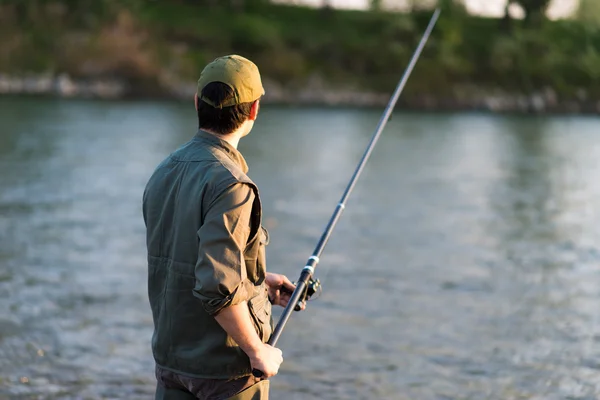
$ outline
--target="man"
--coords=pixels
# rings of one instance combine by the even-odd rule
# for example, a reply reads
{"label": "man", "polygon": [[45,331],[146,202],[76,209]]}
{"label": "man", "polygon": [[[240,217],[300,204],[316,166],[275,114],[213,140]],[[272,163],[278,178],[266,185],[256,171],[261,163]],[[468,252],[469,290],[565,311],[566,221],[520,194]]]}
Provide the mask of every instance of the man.
{"label": "man", "polygon": [[[247,165],[237,146],[240,139],[251,132],[259,111],[259,101],[264,92],[258,69],[251,61],[236,55],[220,57],[207,65],[200,75],[195,102],[200,128],[193,138],[159,164],[146,186],[143,199],[143,213],[147,231],[148,267],[148,288],[154,323],[152,347],[156,365],[157,386],[156,399],[266,399],[268,395],[268,378],[276,374],[283,360],[281,350],[266,344],[272,331],[271,303],[285,307],[295,287],[285,276],[267,273],[265,267],[265,247],[268,242],[268,234],[261,225],[261,205],[257,187],[247,175]],[[255,378],[251,373],[253,367],[263,372],[264,379]]]}

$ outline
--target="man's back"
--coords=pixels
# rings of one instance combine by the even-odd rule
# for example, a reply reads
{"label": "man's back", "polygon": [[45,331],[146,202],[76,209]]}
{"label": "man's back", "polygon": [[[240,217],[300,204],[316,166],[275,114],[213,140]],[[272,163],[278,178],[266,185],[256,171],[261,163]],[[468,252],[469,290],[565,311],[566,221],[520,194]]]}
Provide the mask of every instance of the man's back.
{"label": "man's back", "polygon": [[[148,289],[155,327],[152,343],[153,351],[158,367],[195,377],[227,379],[249,375],[250,364],[247,356],[218,324],[213,315],[226,306],[248,300],[257,331],[265,342],[271,332],[270,307],[263,282],[265,277],[264,252],[265,237],[260,226],[260,203],[255,185],[245,174],[247,167],[241,154],[225,142],[210,134],[200,131],[194,138],[172,154],[159,165],[148,182],[144,195],[143,210],[147,231],[148,265]],[[235,254],[230,243],[238,243],[239,254]]]}

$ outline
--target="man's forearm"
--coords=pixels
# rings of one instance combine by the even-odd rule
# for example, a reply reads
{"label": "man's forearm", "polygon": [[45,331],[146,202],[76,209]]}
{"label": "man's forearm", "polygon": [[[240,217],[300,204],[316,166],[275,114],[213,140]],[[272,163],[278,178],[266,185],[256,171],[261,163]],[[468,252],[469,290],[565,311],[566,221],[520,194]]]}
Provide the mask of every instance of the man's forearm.
{"label": "man's forearm", "polygon": [[252,358],[260,349],[263,344],[256,331],[252,322],[248,307],[247,302],[243,302],[236,305],[227,307],[220,311],[215,317],[216,320],[221,326],[235,341],[246,354]]}

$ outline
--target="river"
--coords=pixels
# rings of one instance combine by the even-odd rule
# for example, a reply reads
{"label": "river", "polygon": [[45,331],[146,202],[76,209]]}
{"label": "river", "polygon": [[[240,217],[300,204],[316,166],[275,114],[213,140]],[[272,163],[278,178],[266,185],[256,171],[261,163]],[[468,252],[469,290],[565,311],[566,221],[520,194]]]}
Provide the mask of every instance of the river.
{"label": "river", "polygon": [[[272,380],[272,399],[397,399],[401,400],[528,399],[598,399],[600,393],[600,117],[526,117],[479,114],[416,114],[396,112],[355,189],[317,269],[325,290],[303,313],[294,313],[279,343],[286,359],[278,376]],[[145,236],[141,210],[142,189],[156,164],[196,132],[193,105],[170,102],[113,102],[6,97],[0,103],[0,399],[151,399],[154,391],[153,364],[149,344],[153,326],[146,294]],[[265,224],[272,235],[268,250],[269,269],[296,279],[326,224],[379,119],[380,110],[264,107],[252,133],[239,144],[263,197]]]}

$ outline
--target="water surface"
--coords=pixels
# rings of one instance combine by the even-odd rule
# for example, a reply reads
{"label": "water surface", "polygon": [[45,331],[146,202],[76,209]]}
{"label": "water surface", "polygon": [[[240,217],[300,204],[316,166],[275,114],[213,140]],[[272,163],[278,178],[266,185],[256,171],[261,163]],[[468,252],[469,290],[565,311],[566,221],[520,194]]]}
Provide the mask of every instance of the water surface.
{"label": "water surface", "polygon": [[[600,118],[585,117],[518,117],[463,114],[409,114],[395,113],[362,176],[317,270],[325,289],[320,298],[310,303],[307,312],[294,314],[280,342],[286,360],[271,386],[274,399],[597,399],[600,395]],[[195,133],[194,109],[188,104],[149,102],[104,102],[1,98],[0,107],[0,399],[149,399],[154,391],[153,365],[149,344],[153,326],[146,294],[145,236],[140,207],[143,188],[155,165]],[[256,129],[240,146],[263,198],[265,221],[272,238],[268,251],[269,269],[296,278],[327,222],[379,118],[379,110],[331,109],[295,109],[263,107]]]}

